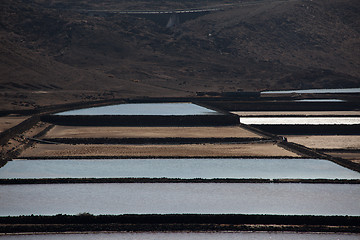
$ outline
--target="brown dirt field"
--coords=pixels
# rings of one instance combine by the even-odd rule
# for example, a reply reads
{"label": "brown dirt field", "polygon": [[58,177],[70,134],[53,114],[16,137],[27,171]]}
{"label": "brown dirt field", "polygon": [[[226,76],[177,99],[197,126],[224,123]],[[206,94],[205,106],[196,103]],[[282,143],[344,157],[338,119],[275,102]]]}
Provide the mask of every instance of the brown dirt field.
{"label": "brown dirt field", "polygon": [[339,116],[343,115],[360,116],[360,111],[269,111],[259,111],[261,112],[253,111],[236,111],[231,113],[241,116],[251,116],[270,115],[287,116],[296,115],[300,115],[307,116],[312,115],[321,116],[328,115]]}
{"label": "brown dirt field", "polygon": [[325,151],[323,152],[334,157],[338,157],[352,161],[352,162],[360,164],[360,155],[359,151],[358,153],[354,153],[338,152],[327,152]]}
{"label": "brown dirt field", "polygon": [[145,157],[245,157],[249,156],[258,157],[299,157],[301,156],[270,143],[265,144],[198,144],[176,145],[70,145],[62,144],[56,145],[38,144],[34,147],[26,150],[19,156],[23,158],[32,157],[42,158],[51,157],[77,156],[86,157],[94,156]]}
{"label": "brown dirt field", "polygon": [[15,126],[28,118],[29,117],[12,116],[7,116],[5,117],[0,117],[0,132],[2,132],[10,128]]}
{"label": "brown dirt field", "polygon": [[292,136],[288,135],[290,136],[286,136],[289,142],[292,142],[300,144],[310,148],[327,149],[360,149],[360,136],[338,135],[324,136],[326,135],[320,136]]}
{"label": "brown dirt field", "polygon": [[213,138],[232,137],[257,138],[261,138],[261,136],[237,126],[235,127],[165,127],[83,127],[61,126],[56,126],[45,135],[46,138],[169,138],[167,137],[195,138],[199,137],[204,138],[215,137]]}

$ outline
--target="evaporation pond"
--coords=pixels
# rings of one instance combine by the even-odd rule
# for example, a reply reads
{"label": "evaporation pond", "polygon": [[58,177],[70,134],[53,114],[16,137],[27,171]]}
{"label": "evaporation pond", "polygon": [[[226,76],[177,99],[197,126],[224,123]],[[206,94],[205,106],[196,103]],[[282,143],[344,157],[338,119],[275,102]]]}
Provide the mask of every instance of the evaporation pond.
{"label": "evaporation pond", "polygon": [[295,125],[299,124],[312,125],[333,125],[340,124],[349,125],[360,124],[360,117],[240,117],[240,122],[244,124],[263,125],[283,125]]}
{"label": "evaporation pond", "polygon": [[58,115],[120,115],[217,115],[221,113],[195,104],[189,103],[132,103],[130,104],[123,104],[106,106],[67,111],[55,114]]}
{"label": "evaporation pond", "polygon": [[34,178],[143,178],[180,178],[185,179],[202,178],[206,179],[219,178],[251,178],[274,179],[282,178],[301,179],[314,179],[318,178],[327,179],[360,179],[360,173],[348,169],[327,160],[309,159],[234,159],[229,159],[114,159],[72,160],[16,160],[8,162],[4,167],[0,168],[0,179],[21,178],[19,179]]}
{"label": "evaporation pond", "polygon": [[276,183],[109,183],[105,184],[99,183],[91,184],[34,184],[12,185],[0,185],[0,216],[38,215],[77,214],[86,212],[97,215],[104,214],[210,214],[268,214],[291,215],[343,215],[360,216],[360,184],[320,184]]}
{"label": "evaporation pond", "polygon": [[304,233],[282,232],[123,232],[109,233],[101,232],[99,233],[66,233],[44,234],[12,234],[0,235],[0,240],[61,240],[65,239],[70,240],[137,240],[183,240],[216,240],[221,239],[232,240],[236,240],[240,239],[245,240],[290,240],[302,240],[306,239],[317,240],[357,240],[360,238],[360,234],[356,233]]}

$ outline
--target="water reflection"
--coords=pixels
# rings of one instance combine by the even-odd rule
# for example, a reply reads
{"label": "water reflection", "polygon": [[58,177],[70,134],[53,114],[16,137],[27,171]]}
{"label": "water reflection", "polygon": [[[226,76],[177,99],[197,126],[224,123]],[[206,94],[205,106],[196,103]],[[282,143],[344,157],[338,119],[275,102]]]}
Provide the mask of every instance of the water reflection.
{"label": "water reflection", "polygon": [[95,160],[16,160],[8,162],[3,168],[0,168],[0,179],[15,178],[130,178],[134,177],[159,178],[163,177],[188,179],[199,178],[209,179],[216,178],[251,178],[274,179],[284,178],[301,179],[314,179],[318,178],[327,179],[360,179],[360,173],[348,169],[326,160],[312,159],[97,159]]}
{"label": "water reflection", "polygon": [[0,216],[35,215],[76,214],[86,212],[93,214],[164,214],[183,213],[206,214],[273,214],[296,215],[343,215],[360,216],[360,184],[281,184],[267,183],[263,184],[241,183],[140,183],[115,184],[49,184],[27,185],[0,185]]}

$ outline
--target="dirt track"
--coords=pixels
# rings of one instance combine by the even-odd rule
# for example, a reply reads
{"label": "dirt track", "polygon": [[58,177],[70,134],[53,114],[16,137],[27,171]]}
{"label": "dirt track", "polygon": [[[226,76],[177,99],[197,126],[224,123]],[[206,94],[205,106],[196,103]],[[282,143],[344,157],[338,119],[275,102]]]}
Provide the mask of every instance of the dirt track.
{"label": "dirt track", "polygon": [[0,117],[0,132],[2,132],[20,123],[29,117],[17,116],[7,116],[5,117]]}

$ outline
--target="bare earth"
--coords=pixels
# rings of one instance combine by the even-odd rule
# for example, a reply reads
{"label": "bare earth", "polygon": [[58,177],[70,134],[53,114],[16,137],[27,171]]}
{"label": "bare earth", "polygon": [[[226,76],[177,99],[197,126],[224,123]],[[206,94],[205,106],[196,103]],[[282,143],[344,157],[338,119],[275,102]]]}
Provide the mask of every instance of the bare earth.
{"label": "bare earth", "polygon": [[[194,96],[199,92],[231,92],[239,90],[250,91],[351,87],[359,87],[360,77],[360,61],[359,0],[293,1],[276,0],[178,1],[138,0],[126,1],[112,0],[62,1],[58,0],[46,1],[2,0],[0,10],[0,110],[36,109],[40,106],[116,98]],[[138,16],[118,14],[100,15],[76,10],[167,10],[215,7],[220,5],[223,10],[193,17],[187,14],[180,16],[181,25],[170,29],[165,27],[167,22],[162,22],[161,16]]]}
{"label": "bare earth", "polygon": [[42,122],[39,122],[32,128],[24,132],[9,140],[6,145],[1,146],[0,151],[0,152],[17,151],[15,150],[21,151],[24,149],[25,145],[29,142],[28,138],[32,138],[38,134],[50,125],[50,124]]}
{"label": "bare earth", "polygon": [[360,136],[356,135],[355,136],[351,135],[335,135],[327,136],[323,135],[325,136],[286,136],[289,142],[292,142],[300,144],[310,148],[321,149],[360,149]]}
{"label": "bare earth", "polygon": [[7,116],[5,117],[0,117],[0,132],[2,132],[8,129],[17,125],[28,118],[28,117],[11,116]]}
{"label": "bare earth", "polygon": [[227,137],[250,138],[261,138],[261,136],[237,126],[225,127],[83,127],[61,126],[56,126],[48,132],[45,137],[48,138],[170,138],[170,137],[174,138],[178,137],[185,138],[220,138]]}
{"label": "bare earth", "polygon": [[345,152],[328,152],[324,151],[325,153],[334,157],[339,157],[344,159],[351,160],[352,162],[360,164],[360,152],[349,153]]}
{"label": "bare earth", "polygon": [[26,150],[19,156],[24,158],[31,157],[43,158],[50,157],[79,156],[83,157],[90,156],[94,156],[145,157],[246,157],[250,156],[255,157],[300,157],[300,156],[292,152],[286,150],[271,143],[265,143],[261,144],[197,144],[175,145],[79,145],[72,145],[60,144],[56,145],[38,144],[34,147]]}

